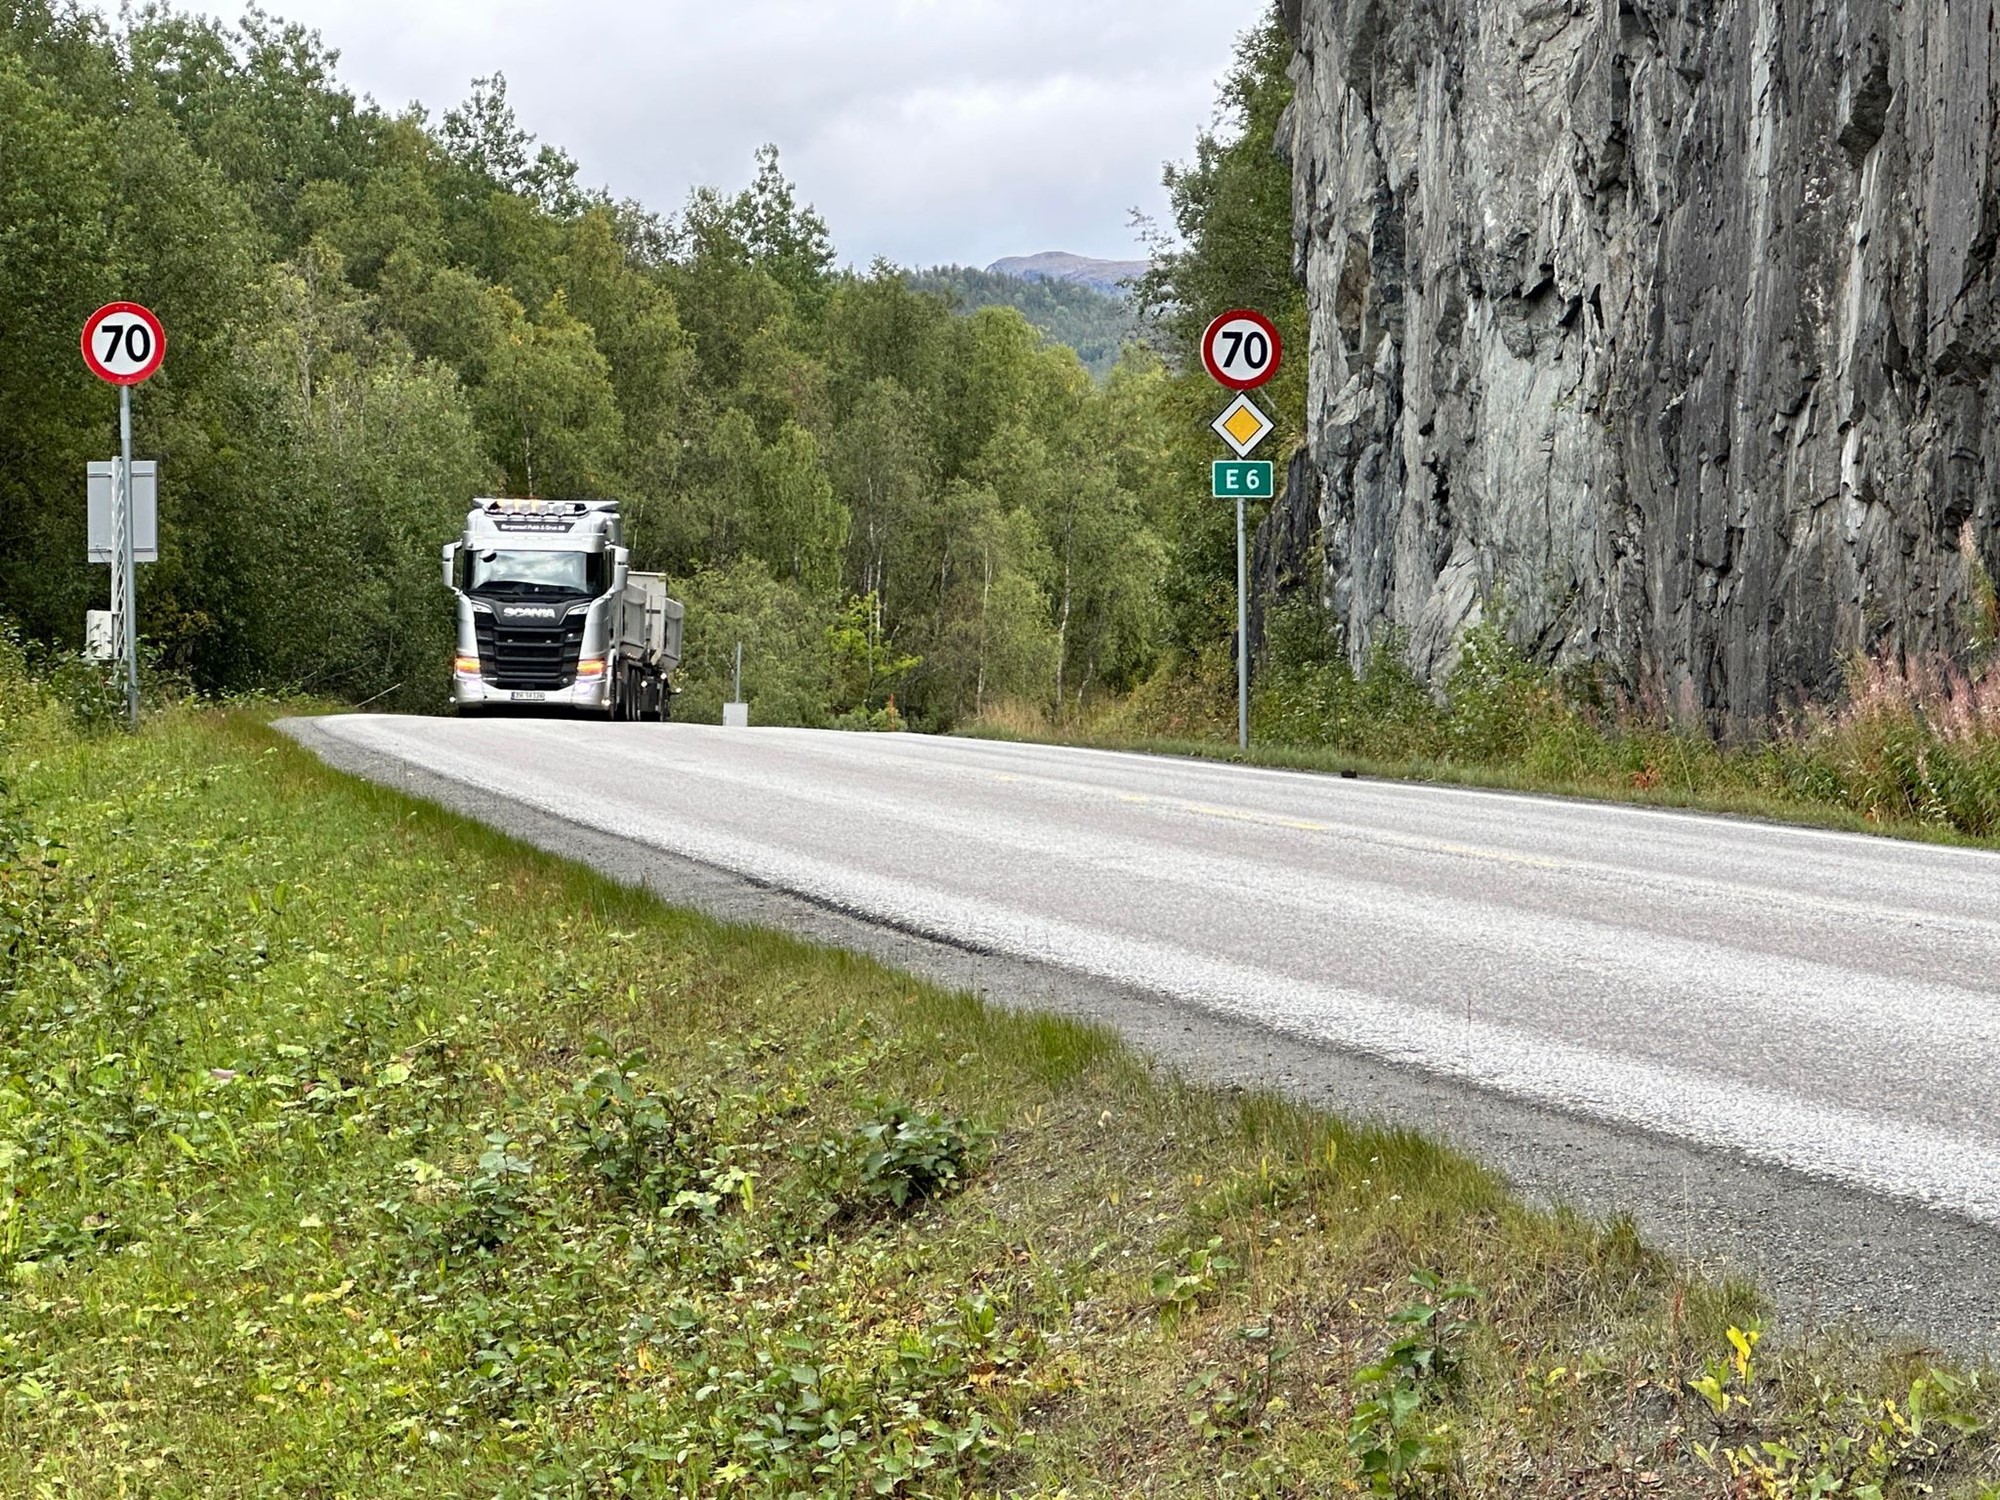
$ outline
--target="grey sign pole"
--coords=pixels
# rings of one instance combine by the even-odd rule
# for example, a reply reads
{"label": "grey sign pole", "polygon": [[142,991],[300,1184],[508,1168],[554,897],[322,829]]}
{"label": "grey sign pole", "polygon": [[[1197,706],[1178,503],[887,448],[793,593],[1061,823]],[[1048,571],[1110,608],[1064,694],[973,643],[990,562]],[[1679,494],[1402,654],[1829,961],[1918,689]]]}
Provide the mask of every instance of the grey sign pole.
{"label": "grey sign pole", "polygon": [[120,387],[121,458],[114,502],[116,554],[112,565],[122,603],[113,602],[121,624],[121,656],[128,724],[136,729],[139,718],[136,611],[135,524],[136,517],[133,496],[131,386]]}
{"label": "grey sign pole", "polygon": [[130,617],[130,607],[123,561],[128,545],[126,508],[123,502],[124,481],[114,461],[109,509],[110,525],[110,576],[109,597],[112,635],[110,660],[115,663],[121,676],[124,672],[125,650],[124,646]]}
{"label": "grey sign pole", "polygon": [[1245,498],[1239,493],[1236,500],[1237,563],[1239,749],[1248,749],[1249,658],[1247,624],[1247,566]]}

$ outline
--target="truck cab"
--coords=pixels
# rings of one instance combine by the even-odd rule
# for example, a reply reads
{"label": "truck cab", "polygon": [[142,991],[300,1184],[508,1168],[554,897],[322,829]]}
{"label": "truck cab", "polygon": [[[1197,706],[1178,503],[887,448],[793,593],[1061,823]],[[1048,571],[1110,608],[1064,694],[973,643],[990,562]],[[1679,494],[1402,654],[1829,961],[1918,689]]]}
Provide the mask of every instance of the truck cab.
{"label": "truck cab", "polygon": [[[618,502],[487,499],[474,502],[461,539],[443,547],[444,581],[456,596],[458,623],[451,701],[461,713],[534,704],[617,718],[665,717],[671,671],[679,656],[679,606],[665,599],[664,582],[651,575],[631,575]],[[633,638],[630,620],[646,625],[649,603],[657,616],[651,639]],[[671,653],[664,628],[671,614]],[[639,595],[636,612],[627,594]]]}

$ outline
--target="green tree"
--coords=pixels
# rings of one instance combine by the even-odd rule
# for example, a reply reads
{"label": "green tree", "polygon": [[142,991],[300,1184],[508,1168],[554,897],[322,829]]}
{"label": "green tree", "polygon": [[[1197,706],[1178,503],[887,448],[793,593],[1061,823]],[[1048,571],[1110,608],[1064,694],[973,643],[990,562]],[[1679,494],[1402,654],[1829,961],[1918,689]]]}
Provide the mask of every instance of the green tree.
{"label": "green tree", "polygon": [[[81,465],[109,451],[115,401],[75,360],[75,327],[96,302],[135,295],[166,315],[171,355],[140,403],[139,447],[166,460],[164,554],[141,578],[145,628],[204,687],[284,686],[423,706],[440,695],[451,617],[430,570],[470,499],[492,491],[624,498],[637,560],[684,581],[694,706],[719,700],[719,654],[745,639],[764,721],[880,720],[891,691],[914,722],[938,728],[1019,697],[1069,712],[1144,675],[1165,632],[1158,579],[1203,511],[1179,508],[1194,444],[1181,433],[1191,386],[1158,358],[1133,352],[1101,382],[1012,306],[954,316],[952,298],[881,262],[862,275],[837,270],[829,229],[766,147],[747,187],[698,189],[675,220],[579,187],[574,160],[524,131],[497,75],[436,121],[419,107],[393,117],[344,88],[318,36],[252,12],[233,27],[148,5],[115,24],[58,0],[13,0],[0,15],[0,571],[8,608],[41,637],[72,642],[103,581],[82,563]],[[1236,203],[1233,145],[1179,185],[1185,199]]]}
{"label": "green tree", "polygon": [[717,722],[732,684],[736,646],[743,647],[744,694],[757,724],[820,726],[827,722],[834,687],[828,633],[835,620],[828,603],[776,578],[756,559],[740,558],[725,565],[702,568],[677,582],[688,613],[685,626],[688,647],[675,714],[693,721]]}
{"label": "green tree", "polygon": [[830,291],[828,280],[836,259],[826,222],[811,206],[799,203],[796,186],[784,176],[777,146],[768,144],[756,152],[757,173],[750,187],[727,199],[712,189],[697,189],[684,215],[684,232],[695,254],[742,261],[762,269],[799,304],[816,312]]}
{"label": "green tree", "polygon": [[753,491],[744,497],[750,514],[754,550],[777,575],[818,596],[836,588],[851,523],[847,510],[836,500],[817,443],[810,432],[790,422],[758,457]]}
{"label": "green tree", "polygon": [[925,526],[937,489],[937,464],[930,447],[930,416],[911,393],[891,377],[881,377],[866,385],[835,437],[831,464],[836,494],[852,516],[849,574],[858,593],[907,602],[915,583],[912,566],[913,548]]}
{"label": "green tree", "polygon": [[1291,176],[1276,135],[1295,92],[1289,74],[1292,51],[1276,5],[1240,40],[1232,67],[1221,87],[1217,124],[1197,137],[1193,161],[1167,169],[1173,229],[1153,235],[1154,267],[1135,289],[1138,303],[1176,367],[1176,378],[1153,396],[1169,420],[1171,462],[1155,473],[1148,508],[1168,552],[1164,592],[1167,638],[1183,661],[1233,637],[1235,625],[1235,556],[1233,512],[1209,499],[1208,461],[1224,455],[1206,428],[1219,409],[1218,390],[1200,370],[1198,339],[1214,315],[1237,306],[1257,307],[1275,320],[1291,353],[1276,382],[1255,397],[1279,425],[1268,447],[1283,465],[1286,448],[1304,441],[1307,323],[1303,291],[1295,276]]}
{"label": "green tree", "polygon": [[484,181],[504,196],[536,209],[549,218],[571,219],[585,211],[593,201],[575,184],[579,169],[574,159],[558,148],[540,143],[521,127],[509,101],[505,76],[497,73],[489,78],[475,79],[468,99],[445,115],[438,134],[446,158],[466,176]]}
{"label": "green tree", "polygon": [[532,321],[505,292],[492,288],[486,295],[500,308],[500,337],[484,358],[486,375],[475,394],[475,406],[493,454],[512,492],[530,496],[581,498],[613,493],[624,432],[606,361],[597,348],[590,327],[570,315],[565,295],[559,291]]}

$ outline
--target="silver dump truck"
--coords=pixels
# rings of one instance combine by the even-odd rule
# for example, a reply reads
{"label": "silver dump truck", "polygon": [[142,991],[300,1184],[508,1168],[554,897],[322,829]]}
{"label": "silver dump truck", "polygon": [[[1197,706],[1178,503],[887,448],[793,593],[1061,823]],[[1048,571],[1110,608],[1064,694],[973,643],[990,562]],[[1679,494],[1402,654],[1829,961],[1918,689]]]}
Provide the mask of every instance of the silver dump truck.
{"label": "silver dump truck", "polygon": [[443,579],[456,595],[458,622],[451,702],[461,715],[530,706],[561,708],[612,719],[665,721],[670,715],[674,673],[681,656],[684,607],[668,597],[663,576],[630,572],[618,502],[490,499],[474,503],[461,539],[443,547]]}

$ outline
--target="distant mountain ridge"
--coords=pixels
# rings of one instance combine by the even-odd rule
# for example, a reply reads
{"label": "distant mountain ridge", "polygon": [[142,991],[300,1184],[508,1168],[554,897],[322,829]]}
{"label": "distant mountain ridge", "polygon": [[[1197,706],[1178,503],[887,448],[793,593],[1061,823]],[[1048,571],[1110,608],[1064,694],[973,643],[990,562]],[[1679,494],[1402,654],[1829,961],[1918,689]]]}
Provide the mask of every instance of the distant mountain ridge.
{"label": "distant mountain ridge", "polygon": [[1142,338],[1138,314],[1122,290],[1105,291],[1092,284],[1056,276],[1032,277],[962,266],[944,266],[911,272],[911,283],[916,289],[943,294],[958,313],[969,313],[992,305],[1017,308],[1047,339],[1071,347],[1094,376],[1103,380],[1117,363],[1127,344]]}
{"label": "distant mountain ridge", "polygon": [[1095,259],[1066,252],[1045,252],[1034,255],[1001,259],[987,268],[990,272],[1025,280],[1066,282],[1084,286],[1113,297],[1123,298],[1129,295],[1129,287],[1122,284],[1138,279],[1151,268],[1147,261],[1119,261]]}

